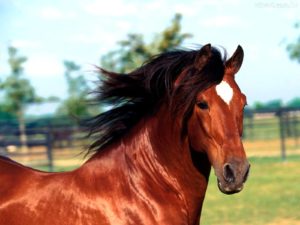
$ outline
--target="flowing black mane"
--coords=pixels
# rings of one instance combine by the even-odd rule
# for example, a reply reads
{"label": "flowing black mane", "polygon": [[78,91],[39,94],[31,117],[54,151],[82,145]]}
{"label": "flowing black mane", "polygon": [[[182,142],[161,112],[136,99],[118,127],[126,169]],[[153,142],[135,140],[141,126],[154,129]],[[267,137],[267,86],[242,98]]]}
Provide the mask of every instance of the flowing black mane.
{"label": "flowing black mane", "polygon": [[136,124],[144,116],[155,113],[162,102],[168,104],[173,115],[183,115],[182,124],[182,135],[186,134],[186,124],[191,113],[196,100],[196,95],[214,84],[221,82],[224,74],[224,60],[221,55],[220,51],[208,45],[210,52],[202,51],[204,47],[199,50],[179,50],[167,52],[156,56],[139,68],[127,74],[120,74],[100,69],[100,72],[103,76],[99,87],[96,91],[97,95],[97,101],[111,105],[111,109],[87,121],[90,130],[90,134],[95,140],[90,146],[89,153],[99,151],[116,139],[119,138]]}

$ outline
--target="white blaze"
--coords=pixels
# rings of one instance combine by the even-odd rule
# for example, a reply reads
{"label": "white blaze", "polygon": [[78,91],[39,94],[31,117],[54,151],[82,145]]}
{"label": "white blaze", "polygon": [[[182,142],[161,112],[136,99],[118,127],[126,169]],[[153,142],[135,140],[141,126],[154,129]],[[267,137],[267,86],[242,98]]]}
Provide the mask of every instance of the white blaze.
{"label": "white blaze", "polygon": [[217,94],[221,97],[223,101],[227,103],[229,105],[231,100],[233,96],[233,90],[230,86],[226,81],[222,81],[219,85],[216,86],[216,90]]}

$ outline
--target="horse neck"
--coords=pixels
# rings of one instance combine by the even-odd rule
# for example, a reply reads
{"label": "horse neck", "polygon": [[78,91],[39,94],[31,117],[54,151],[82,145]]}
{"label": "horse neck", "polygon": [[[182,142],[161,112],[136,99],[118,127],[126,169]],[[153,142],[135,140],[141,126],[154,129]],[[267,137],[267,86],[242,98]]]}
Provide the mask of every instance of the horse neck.
{"label": "horse neck", "polygon": [[[193,156],[193,160],[190,148],[188,138],[181,139],[181,120],[171,117],[169,108],[162,107],[158,113],[153,117],[149,119],[146,123],[149,131],[147,135],[149,139],[148,143],[150,148],[148,150],[144,149],[146,152],[143,154],[153,154],[152,159],[156,159],[155,162],[157,166],[156,168],[165,169],[164,179],[171,182],[170,177],[175,181],[177,188],[184,193],[186,198],[191,198],[190,201],[197,200],[195,199],[203,198],[206,190],[210,169],[210,165],[207,158],[194,152]],[[195,158],[199,162],[192,162]],[[187,195],[191,194],[191,196]]]}
{"label": "horse neck", "polygon": [[147,187],[152,187],[154,191],[156,187],[166,190],[171,191],[180,198],[181,204],[184,204],[187,209],[191,221],[193,217],[196,221],[200,215],[202,203],[205,193],[207,185],[207,175],[210,169],[210,166],[206,168],[205,174],[201,174],[193,164],[189,147],[188,139],[182,140],[180,136],[181,130],[179,125],[179,121],[174,121],[167,110],[163,108],[153,116],[143,119],[126,135],[115,143],[109,146],[101,152],[94,155],[91,161],[98,164],[98,169],[102,170],[101,167],[109,165],[119,171],[126,173],[126,177],[130,177],[132,183],[138,184],[143,183]]}

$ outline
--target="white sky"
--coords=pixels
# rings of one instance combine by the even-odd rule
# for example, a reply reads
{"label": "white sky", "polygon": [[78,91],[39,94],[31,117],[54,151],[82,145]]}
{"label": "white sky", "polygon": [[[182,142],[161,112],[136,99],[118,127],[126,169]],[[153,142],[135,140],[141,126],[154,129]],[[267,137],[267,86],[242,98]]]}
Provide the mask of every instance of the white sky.
{"label": "white sky", "polygon": [[7,47],[11,44],[19,48],[21,54],[27,56],[29,60],[25,65],[25,73],[37,90],[38,94],[44,96],[55,95],[61,97],[66,96],[66,87],[63,74],[64,73],[63,60],[73,60],[83,66],[87,70],[85,74],[88,80],[94,80],[95,76],[89,72],[91,65],[99,65],[100,57],[109,51],[117,48],[117,41],[125,39],[128,33],[141,33],[149,40],[156,34],[168,26],[175,13],[180,12],[183,16],[182,24],[184,32],[193,33],[193,38],[188,40],[185,47],[208,43],[225,47],[230,56],[239,43],[243,48],[245,53],[244,63],[237,77],[240,87],[246,94],[251,105],[255,101],[268,101],[274,99],[282,99],[286,102],[297,96],[300,97],[300,64],[290,61],[286,49],[286,45],[300,36],[300,30],[294,29],[294,24],[300,20],[300,1],[294,0],[254,0],[250,1],[234,0],[113,0],[106,1],[87,0],[0,0],[0,78],[9,73],[9,69],[7,65]]}

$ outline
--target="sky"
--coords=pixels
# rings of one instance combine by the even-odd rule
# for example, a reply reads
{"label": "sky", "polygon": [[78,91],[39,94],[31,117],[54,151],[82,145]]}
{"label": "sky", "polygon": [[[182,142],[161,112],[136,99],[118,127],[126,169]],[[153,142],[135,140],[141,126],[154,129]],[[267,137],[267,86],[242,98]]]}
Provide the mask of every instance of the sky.
{"label": "sky", "polygon": [[25,75],[36,89],[38,95],[46,97],[51,96],[66,97],[67,90],[64,75],[63,60],[72,60],[81,65],[85,76],[90,81],[94,81],[97,77],[92,73],[93,65],[99,65],[101,56],[112,50],[117,49],[117,42],[126,39],[127,34],[132,33],[143,34],[147,40],[151,40],[154,36],[168,26],[176,13],[182,13],[182,31],[194,35],[185,42],[183,47],[192,47],[209,43],[226,48],[229,56],[233,53],[239,44],[243,47],[245,55],[243,65],[236,77],[238,84],[247,97],[248,103],[252,104],[257,101],[264,102],[276,99],[282,99],[285,103],[296,97],[300,97],[300,64],[290,60],[285,46],[297,39],[300,34],[300,30],[295,29],[294,24],[300,20],[300,1],[294,0],[225,0],[221,1],[211,0],[89,0],[0,0],[0,76],[2,80],[9,72],[7,61],[7,47],[12,45],[18,48],[21,55],[27,56],[28,60],[25,64]]}

